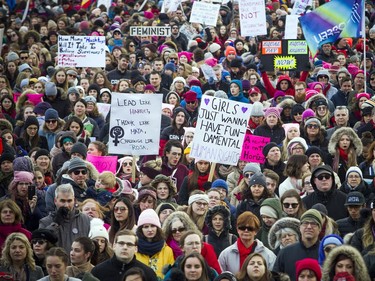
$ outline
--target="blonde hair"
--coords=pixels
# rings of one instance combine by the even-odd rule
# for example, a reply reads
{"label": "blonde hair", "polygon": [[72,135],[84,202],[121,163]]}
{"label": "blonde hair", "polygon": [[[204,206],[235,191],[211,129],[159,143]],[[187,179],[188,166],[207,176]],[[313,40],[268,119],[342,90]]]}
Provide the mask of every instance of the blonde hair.
{"label": "blonde hair", "polygon": [[26,249],[26,254],[25,263],[34,271],[36,268],[35,261],[33,257],[33,251],[31,247],[30,243],[28,239],[24,234],[17,232],[9,235],[6,240],[2,251],[2,256],[0,260],[1,264],[6,267],[10,267],[14,264],[10,255],[10,247],[13,242],[17,240],[22,242],[24,245]]}
{"label": "blonde hair", "polygon": [[106,171],[105,171],[101,173],[98,178],[101,182],[102,184],[107,186],[110,187],[114,187],[116,184],[116,180],[115,176],[112,172]]}

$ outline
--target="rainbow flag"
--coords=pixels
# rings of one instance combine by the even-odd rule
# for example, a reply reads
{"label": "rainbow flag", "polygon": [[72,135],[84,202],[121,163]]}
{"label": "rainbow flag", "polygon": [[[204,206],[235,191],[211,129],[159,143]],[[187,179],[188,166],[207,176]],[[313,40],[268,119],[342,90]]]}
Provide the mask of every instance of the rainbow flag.
{"label": "rainbow flag", "polygon": [[88,9],[90,6],[92,2],[90,1],[92,0],[82,0],[81,4],[81,8],[84,9]]}
{"label": "rainbow flag", "polygon": [[363,9],[363,0],[334,0],[319,7],[315,10],[299,18],[300,24],[313,57],[317,52],[319,47],[324,43],[335,42],[338,38],[349,37],[353,37],[357,38],[361,36],[362,13]]}

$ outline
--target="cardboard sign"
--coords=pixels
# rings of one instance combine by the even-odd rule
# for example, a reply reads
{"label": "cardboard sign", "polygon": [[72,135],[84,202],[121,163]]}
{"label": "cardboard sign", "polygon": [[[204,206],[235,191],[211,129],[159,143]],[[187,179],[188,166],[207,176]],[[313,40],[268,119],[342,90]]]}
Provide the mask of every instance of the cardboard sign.
{"label": "cardboard sign", "polygon": [[131,26],[130,29],[130,36],[164,36],[168,37],[171,36],[171,27],[169,26]]}
{"label": "cardboard sign", "polygon": [[192,9],[190,19],[189,21],[192,23],[197,23],[204,24],[210,26],[216,26],[219,13],[220,6],[221,5],[194,1]]}
{"label": "cardboard sign", "polygon": [[111,105],[109,104],[101,103],[97,103],[98,110],[103,116],[105,120],[110,110]]}
{"label": "cardboard sign", "polygon": [[158,94],[149,95],[145,94],[128,94],[112,93],[111,114],[108,147],[109,145],[109,152],[115,154],[123,154],[139,156],[142,155],[157,155],[159,151],[160,131],[162,107],[162,95]]}
{"label": "cardboard sign", "polygon": [[250,114],[250,108],[248,104],[209,96],[203,96],[200,108],[192,146],[190,156],[195,159],[230,165],[236,165],[240,157],[243,143]]}
{"label": "cardboard sign", "polygon": [[265,162],[265,158],[262,152],[263,149],[265,145],[266,145],[270,142],[270,138],[252,135],[246,135],[245,138],[242,149],[241,156],[240,160],[251,162],[259,163],[263,164]]}
{"label": "cardboard sign", "polygon": [[108,171],[113,173],[116,174],[117,162],[117,156],[97,156],[89,154],[87,154],[87,156],[86,160],[94,165],[98,171],[99,172]]}
{"label": "cardboard sign", "polygon": [[262,44],[261,53],[261,61],[265,71],[274,71],[275,69],[284,70],[292,70],[301,71],[308,70],[309,60],[309,55],[307,43],[305,40],[263,40],[261,46]]}
{"label": "cardboard sign", "polygon": [[305,13],[307,5],[311,7],[313,5],[313,1],[311,0],[295,0],[291,14],[294,15],[300,15],[304,13]]}
{"label": "cardboard sign", "polygon": [[285,32],[284,39],[297,39],[297,33],[298,21],[299,15],[287,15],[286,18],[285,28]]}
{"label": "cardboard sign", "polygon": [[63,67],[105,67],[105,58],[106,42],[104,36],[62,36],[58,35],[58,66]]}
{"label": "cardboard sign", "polygon": [[257,0],[239,0],[239,4],[240,26],[241,36],[249,36],[266,35],[267,33],[265,5],[265,1]]}

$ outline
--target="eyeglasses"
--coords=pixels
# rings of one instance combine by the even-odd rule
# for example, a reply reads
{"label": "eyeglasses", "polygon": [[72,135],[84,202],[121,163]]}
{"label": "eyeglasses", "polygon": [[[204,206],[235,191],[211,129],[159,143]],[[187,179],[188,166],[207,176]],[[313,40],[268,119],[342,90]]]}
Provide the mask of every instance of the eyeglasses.
{"label": "eyeglasses", "polygon": [[325,75],[322,75],[317,78],[329,79],[329,77]]}
{"label": "eyeglasses", "polygon": [[303,147],[298,147],[300,146],[296,147],[293,147],[292,150],[303,150]]}
{"label": "eyeglasses", "polygon": [[20,59],[25,60],[23,59],[28,59],[28,56],[21,56]]}
{"label": "eyeglasses", "polygon": [[238,229],[242,231],[254,231],[256,230],[252,227],[248,226],[239,226]]}
{"label": "eyeglasses", "polygon": [[42,239],[32,239],[31,243],[35,245],[36,244],[42,245],[47,242],[46,240]]}
{"label": "eyeglasses", "polygon": [[250,178],[255,174],[253,173],[246,173],[245,172],[244,177],[249,178]]}
{"label": "eyeglasses", "polygon": [[132,166],[132,162],[123,162],[123,166]]}
{"label": "eyeglasses", "polygon": [[176,234],[178,231],[180,233],[186,230],[186,228],[185,227],[181,227],[179,228],[173,229],[170,231],[174,234]]}
{"label": "eyeglasses", "polygon": [[327,180],[331,178],[331,175],[329,174],[322,174],[316,177],[316,178],[321,181],[322,180]]}
{"label": "eyeglasses", "polygon": [[129,210],[125,207],[114,207],[114,212],[118,212],[119,211],[124,212]]}
{"label": "eyeglasses", "polygon": [[309,225],[314,228],[315,227],[319,226],[318,225],[318,223],[309,221],[305,221],[301,223],[302,226],[307,227]]}
{"label": "eyeglasses", "polygon": [[207,202],[201,202],[195,201],[197,202],[193,202],[195,203],[199,206],[201,207],[201,206],[205,207],[209,205],[208,204]]}
{"label": "eyeglasses", "polygon": [[297,88],[299,89],[295,88],[295,91],[300,92],[298,91],[302,91],[306,88]]}
{"label": "eyeglasses", "polygon": [[58,121],[56,120],[45,120],[46,123],[55,123]]}
{"label": "eyeglasses", "polygon": [[302,115],[302,112],[297,112],[295,113],[293,114],[295,115]]}
{"label": "eyeglasses", "polygon": [[326,106],[318,106],[317,109],[318,111],[322,111],[326,110]]}
{"label": "eyeglasses", "polygon": [[375,80],[375,77],[371,77],[370,79],[371,81]]}
{"label": "eyeglasses", "polygon": [[11,34],[11,37],[16,37],[17,35],[18,34],[15,33]]}
{"label": "eyeglasses", "polygon": [[310,129],[318,129],[319,127],[319,126],[314,124],[311,124],[307,125],[307,128]]}
{"label": "eyeglasses", "polygon": [[293,209],[297,208],[299,204],[297,203],[283,203],[284,208],[288,208],[292,207]]}
{"label": "eyeglasses", "polygon": [[74,175],[80,175],[78,174],[86,175],[87,174],[87,170],[77,170],[73,171]]}
{"label": "eyeglasses", "polygon": [[137,244],[132,244],[134,243],[119,241],[121,242],[116,242],[116,244],[120,245],[122,247],[126,245],[128,247],[135,247],[136,245]]}

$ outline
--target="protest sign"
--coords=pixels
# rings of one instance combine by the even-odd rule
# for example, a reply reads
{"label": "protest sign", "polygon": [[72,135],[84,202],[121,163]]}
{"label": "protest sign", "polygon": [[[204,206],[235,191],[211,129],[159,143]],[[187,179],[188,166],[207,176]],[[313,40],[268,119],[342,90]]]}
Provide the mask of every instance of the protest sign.
{"label": "protest sign", "polygon": [[99,113],[103,115],[103,116],[105,120],[110,110],[110,106],[111,106],[110,104],[102,103],[97,103],[97,105]]}
{"label": "protest sign", "polygon": [[201,65],[201,69],[203,73],[205,78],[207,81],[211,78],[213,78],[215,82],[216,81],[218,80],[212,67],[206,64],[202,64],[204,65]]}
{"label": "protest sign", "polygon": [[291,14],[292,15],[300,15],[305,13],[306,9],[307,5],[308,6],[312,7],[313,1],[311,0],[296,0],[294,3],[293,8]]}
{"label": "protest sign", "polygon": [[188,40],[191,40],[198,34],[195,28],[189,23],[185,22],[186,23],[182,24],[179,31],[186,36]]}
{"label": "protest sign", "polygon": [[125,154],[138,156],[143,155],[157,155],[159,151],[160,132],[162,105],[162,95],[157,94],[153,95],[133,94],[126,94],[112,93],[111,114],[108,147],[109,145],[109,152],[115,154]]}
{"label": "protest sign", "polygon": [[86,160],[94,165],[98,172],[108,171],[113,173],[116,174],[117,162],[117,156],[97,156],[89,154],[87,154],[87,156]]}
{"label": "protest sign", "polygon": [[240,157],[243,143],[250,114],[250,109],[249,104],[208,96],[203,96],[200,108],[192,146],[190,156],[195,159],[230,165],[236,165]]}
{"label": "protest sign", "polygon": [[104,36],[62,36],[58,35],[58,66],[63,67],[105,67],[105,58],[106,42]]}
{"label": "protest sign", "polygon": [[179,6],[180,4],[181,6],[181,0],[171,0],[169,5],[168,12],[168,13],[175,12]]}
{"label": "protest sign", "polygon": [[241,154],[240,160],[250,162],[261,163],[262,165],[265,161],[265,158],[262,152],[264,146],[270,142],[270,138],[252,135],[246,135],[244,141]]}
{"label": "protest sign", "polygon": [[240,0],[239,3],[240,25],[241,36],[249,36],[266,35],[267,33],[266,19],[265,6],[265,2],[260,0]]}
{"label": "protest sign", "polygon": [[297,39],[297,33],[298,21],[299,15],[287,15],[286,18],[285,28],[285,32],[284,39]]}
{"label": "protest sign", "polygon": [[107,9],[108,11],[111,6],[112,2],[112,0],[98,0],[97,3],[97,7],[100,7],[100,5],[104,5]]}
{"label": "protest sign", "polygon": [[261,61],[265,71],[274,71],[275,69],[284,70],[292,70],[301,71],[308,70],[309,62],[309,54],[306,40],[265,40],[261,42]]}
{"label": "protest sign", "polygon": [[130,36],[165,36],[167,37],[171,35],[171,27],[169,26],[131,26],[130,29]]}
{"label": "protest sign", "polygon": [[220,5],[195,1],[192,8],[190,19],[189,21],[192,23],[199,23],[204,24],[210,26],[216,26],[219,13]]}

